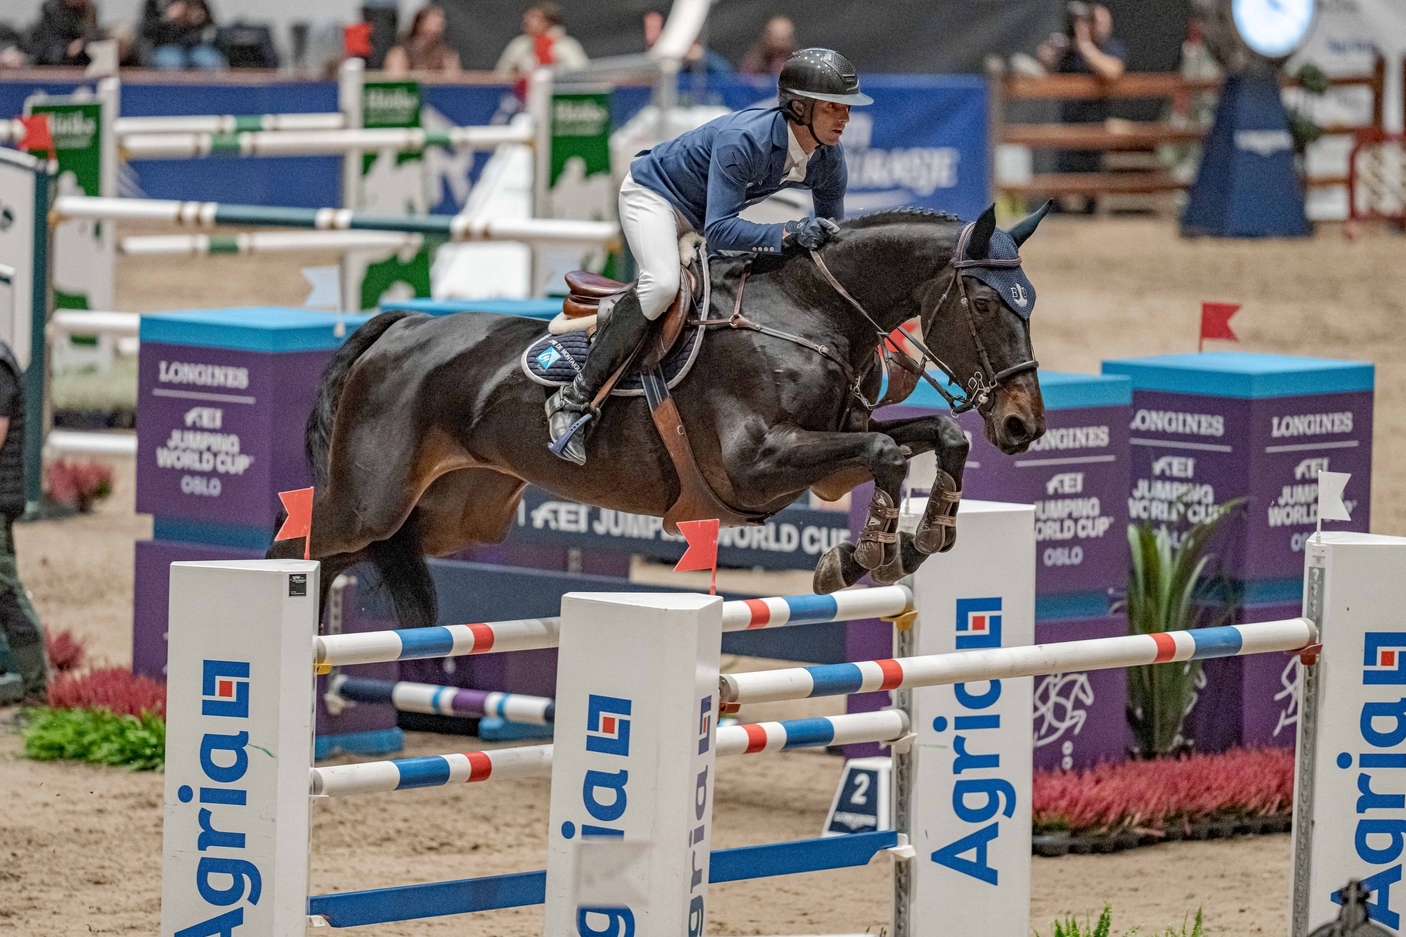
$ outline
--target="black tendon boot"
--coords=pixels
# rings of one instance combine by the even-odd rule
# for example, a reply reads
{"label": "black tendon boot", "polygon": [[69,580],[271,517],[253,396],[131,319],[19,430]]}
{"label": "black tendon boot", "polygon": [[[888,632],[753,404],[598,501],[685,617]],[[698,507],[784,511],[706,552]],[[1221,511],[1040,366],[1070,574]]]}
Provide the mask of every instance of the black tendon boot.
{"label": "black tendon boot", "polygon": [[596,335],[583,370],[568,384],[562,387],[546,401],[551,441],[549,449],[560,458],[582,466],[586,463],[585,426],[592,415],[591,402],[605,383],[627,360],[639,345],[651,323],[644,317],[636,291],[632,288],[619,296],[602,328]]}

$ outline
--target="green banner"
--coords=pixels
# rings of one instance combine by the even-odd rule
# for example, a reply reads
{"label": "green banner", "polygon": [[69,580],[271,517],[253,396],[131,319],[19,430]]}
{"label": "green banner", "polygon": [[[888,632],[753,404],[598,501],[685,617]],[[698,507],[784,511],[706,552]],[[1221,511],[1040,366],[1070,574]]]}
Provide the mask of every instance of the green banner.
{"label": "green banner", "polygon": [[[414,81],[366,83],[363,90],[363,127],[369,129],[394,128],[419,128],[421,124],[421,89],[419,83]],[[417,152],[401,152],[396,157],[396,165],[423,160],[422,154]],[[378,156],[376,153],[364,153],[362,166],[363,176],[367,173]]]}
{"label": "green banner", "polygon": [[71,172],[82,194],[90,196],[101,196],[101,103],[97,101],[78,103],[66,103],[35,101],[29,108],[31,115],[48,115],[57,158],[59,175]]}
{"label": "green banner", "polygon": [[609,143],[611,126],[610,96],[609,92],[554,93],[552,104],[552,153],[549,186],[555,187],[568,161],[577,156],[584,161],[584,176],[611,172]]}

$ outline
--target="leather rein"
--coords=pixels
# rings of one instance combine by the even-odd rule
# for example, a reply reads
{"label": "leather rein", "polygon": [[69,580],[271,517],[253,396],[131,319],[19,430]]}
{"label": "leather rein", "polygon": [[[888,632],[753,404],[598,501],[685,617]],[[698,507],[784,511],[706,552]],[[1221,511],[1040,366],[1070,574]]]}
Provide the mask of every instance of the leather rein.
{"label": "leather rein", "polygon": [[[973,373],[964,387],[957,373],[915,336],[908,335],[906,339],[922,353],[922,361],[914,360],[867,312],[830,271],[818,251],[810,250],[809,255],[819,272],[832,288],[856,310],[874,330],[881,350],[887,348],[909,369],[932,386],[948,403],[954,414],[984,408],[999,387],[1014,376],[1038,369],[1038,361],[1030,359],[998,371],[994,368],[973,316],[962,270],[975,267],[1019,267],[1021,259],[968,259],[964,257],[975,222],[966,225],[960,232],[950,267],[954,275],[937,304],[938,309],[945,303],[954,282],[957,286],[962,312],[977,351],[981,369]],[[813,351],[837,365],[843,373],[852,394],[866,410],[872,412],[882,401],[869,401],[862,392],[862,381],[870,372],[857,373],[851,364],[828,347],[800,336],[760,324],[741,315],[742,300],[751,265],[750,259],[743,267],[736,294],[732,315],[727,319],[700,318],[688,321],[690,326],[721,327],[752,331],[789,342]],[[959,391],[955,395],[926,372],[926,361],[934,363]]]}

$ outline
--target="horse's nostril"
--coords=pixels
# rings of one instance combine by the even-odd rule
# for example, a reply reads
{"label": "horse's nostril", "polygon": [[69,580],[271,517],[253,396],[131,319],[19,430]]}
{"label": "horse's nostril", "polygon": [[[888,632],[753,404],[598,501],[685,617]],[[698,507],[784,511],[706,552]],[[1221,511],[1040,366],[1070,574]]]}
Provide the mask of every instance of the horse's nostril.
{"label": "horse's nostril", "polygon": [[1014,442],[1019,442],[1025,440],[1029,435],[1029,431],[1025,423],[1020,417],[1012,415],[1006,418],[1004,426],[1006,435],[1008,439]]}

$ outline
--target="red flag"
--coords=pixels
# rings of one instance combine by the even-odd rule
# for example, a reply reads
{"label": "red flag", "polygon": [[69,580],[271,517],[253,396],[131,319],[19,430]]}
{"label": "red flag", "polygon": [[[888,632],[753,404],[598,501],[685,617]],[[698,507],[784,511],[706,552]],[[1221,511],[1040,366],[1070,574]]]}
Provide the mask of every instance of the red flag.
{"label": "red flag", "polygon": [[1222,339],[1232,341],[1239,341],[1237,337],[1230,327],[1230,319],[1242,307],[1238,304],[1203,302],[1198,350],[1203,350],[1205,339]]}
{"label": "red flag", "polygon": [[688,546],[684,554],[675,566],[675,571],[712,570],[712,577],[709,594],[716,594],[716,576],[718,541],[720,523],[717,518],[692,521],[680,521],[678,525],[680,533],[685,537]]}
{"label": "red flag", "polygon": [[371,23],[362,22],[343,27],[344,39],[344,51],[346,56],[367,58],[372,54],[371,35]]}
{"label": "red flag", "polygon": [[299,538],[305,538],[304,560],[310,559],[310,534],[314,491],[312,487],[302,489],[280,492],[279,497],[288,516],[275,537],[275,541]]}
{"label": "red flag", "polygon": [[54,146],[47,114],[17,118],[24,128],[24,135],[21,146],[27,151],[44,151],[53,154]]}

